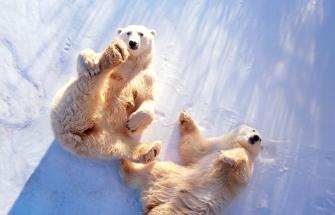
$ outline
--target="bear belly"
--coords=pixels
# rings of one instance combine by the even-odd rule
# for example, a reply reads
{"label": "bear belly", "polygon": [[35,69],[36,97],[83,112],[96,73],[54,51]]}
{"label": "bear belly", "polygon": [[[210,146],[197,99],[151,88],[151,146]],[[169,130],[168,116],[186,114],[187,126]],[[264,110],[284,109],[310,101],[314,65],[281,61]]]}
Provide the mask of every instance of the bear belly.
{"label": "bear belly", "polygon": [[126,123],[128,120],[130,115],[136,110],[137,106],[135,102],[138,92],[137,90],[133,89],[133,84],[129,83],[118,92],[114,91],[115,90],[110,90],[109,95],[106,96],[105,103],[106,104],[102,111],[103,111],[101,115],[103,120],[106,127],[115,131],[120,131],[124,130]]}

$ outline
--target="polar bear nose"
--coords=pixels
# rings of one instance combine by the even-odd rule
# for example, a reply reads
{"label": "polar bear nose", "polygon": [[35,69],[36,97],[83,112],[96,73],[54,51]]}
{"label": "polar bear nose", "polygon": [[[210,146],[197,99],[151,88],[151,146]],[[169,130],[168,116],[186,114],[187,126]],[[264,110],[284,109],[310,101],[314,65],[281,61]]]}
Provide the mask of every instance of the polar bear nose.
{"label": "polar bear nose", "polygon": [[130,40],[132,41],[129,41],[129,45],[131,49],[136,50],[138,47],[138,43],[134,41]]}
{"label": "polar bear nose", "polygon": [[253,136],[249,138],[249,142],[252,144],[254,144],[259,141],[261,141],[261,137],[260,139],[259,135],[253,135]]}

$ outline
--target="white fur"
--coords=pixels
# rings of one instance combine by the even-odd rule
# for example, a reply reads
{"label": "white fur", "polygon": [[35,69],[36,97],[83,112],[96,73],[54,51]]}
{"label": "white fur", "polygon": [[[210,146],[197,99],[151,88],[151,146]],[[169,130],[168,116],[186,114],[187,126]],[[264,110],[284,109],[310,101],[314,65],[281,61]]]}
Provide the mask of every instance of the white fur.
{"label": "white fur", "polygon": [[70,82],[58,92],[54,99],[51,110],[51,121],[55,136],[65,148],[74,153],[85,157],[108,159],[128,159],[137,162],[148,162],[152,160],[159,154],[161,145],[159,141],[147,144],[141,144],[135,140],[134,135],[139,134],[153,121],[154,113],[154,84],[155,78],[152,68],[152,61],[154,50],[154,35],[145,26],[129,26],[123,29],[136,32],[140,28],[143,35],[139,41],[140,45],[136,52],[130,49],[123,31],[119,29],[117,38],[101,53],[96,53],[92,50],[86,49],[79,54],[77,67],[78,78]]}
{"label": "white fur", "polygon": [[144,210],[144,214],[167,215],[174,214],[179,215],[218,214],[226,207],[239,192],[248,183],[253,171],[253,161],[261,150],[260,140],[255,142],[251,143],[249,138],[255,135],[259,136],[258,132],[249,126],[243,125],[230,131],[221,138],[211,139],[204,138],[199,132],[198,128],[188,114],[182,113],[180,117],[180,135],[181,133],[180,145],[181,157],[187,166],[183,166],[170,162],[163,161],[158,161],[147,164],[137,164],[123,160],[121,163],[121,174],[126,183],[142,191],[142,202]]}

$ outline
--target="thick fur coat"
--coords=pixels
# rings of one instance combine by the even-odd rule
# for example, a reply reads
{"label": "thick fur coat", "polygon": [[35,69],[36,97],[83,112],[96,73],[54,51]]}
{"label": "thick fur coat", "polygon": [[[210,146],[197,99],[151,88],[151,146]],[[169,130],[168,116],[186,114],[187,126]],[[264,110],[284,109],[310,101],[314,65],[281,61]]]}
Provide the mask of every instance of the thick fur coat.
{"label": "thick fur coat", "polygon": [[53,101],[51,109],[51,121],[54,135],[66,149],[75,154],[86,157],[104,159],[126,159],[136,162],[150,162],[160,153],[161,143],[157,141],[146,144],[139,143],[134,136],[141,133],[154,119],[154,84],[155,78],[152,68],[152,60],[154,53],[154,42],[155,32],[143,26],[129,26],[118,30],[118,36],[101,54],[89,49],[83,51],[79,54],[77,67],[78,77],[70,82],[58,92]]}
{"label": "thick fur coat", "polygon": [[261,150],[261,140],[257,131],[249,126],[243,125],[230,131],[222,137],[207,139],[200,134],[197,126],[187,113],[181,113],[179,121],[181,137],[180,142],[180,149],[181,157],[185,165],[179,165],[172,162],[160,161],[155,161],[148,164],[138,164],[123,160],[121,163],[121,174],[126,183],[136,188],[141,190],[141,196],[144,209],[144,214],[167,215],[175,214],[180,215],[218,214],[226,207],[242,188],[246,186],[252,174],[253,168],[253,161]]}

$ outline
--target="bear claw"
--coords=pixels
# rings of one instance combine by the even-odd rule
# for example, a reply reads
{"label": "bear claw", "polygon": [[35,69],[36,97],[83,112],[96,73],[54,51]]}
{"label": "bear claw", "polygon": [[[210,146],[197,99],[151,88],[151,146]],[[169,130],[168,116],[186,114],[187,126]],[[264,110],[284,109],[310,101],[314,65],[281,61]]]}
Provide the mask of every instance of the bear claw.
{"label": "bear claw", "polygon": [[133,133],[136,132],[136,129],[131,129],[129,125],[129,119],[126,123],[125,127],[131,132]]}

